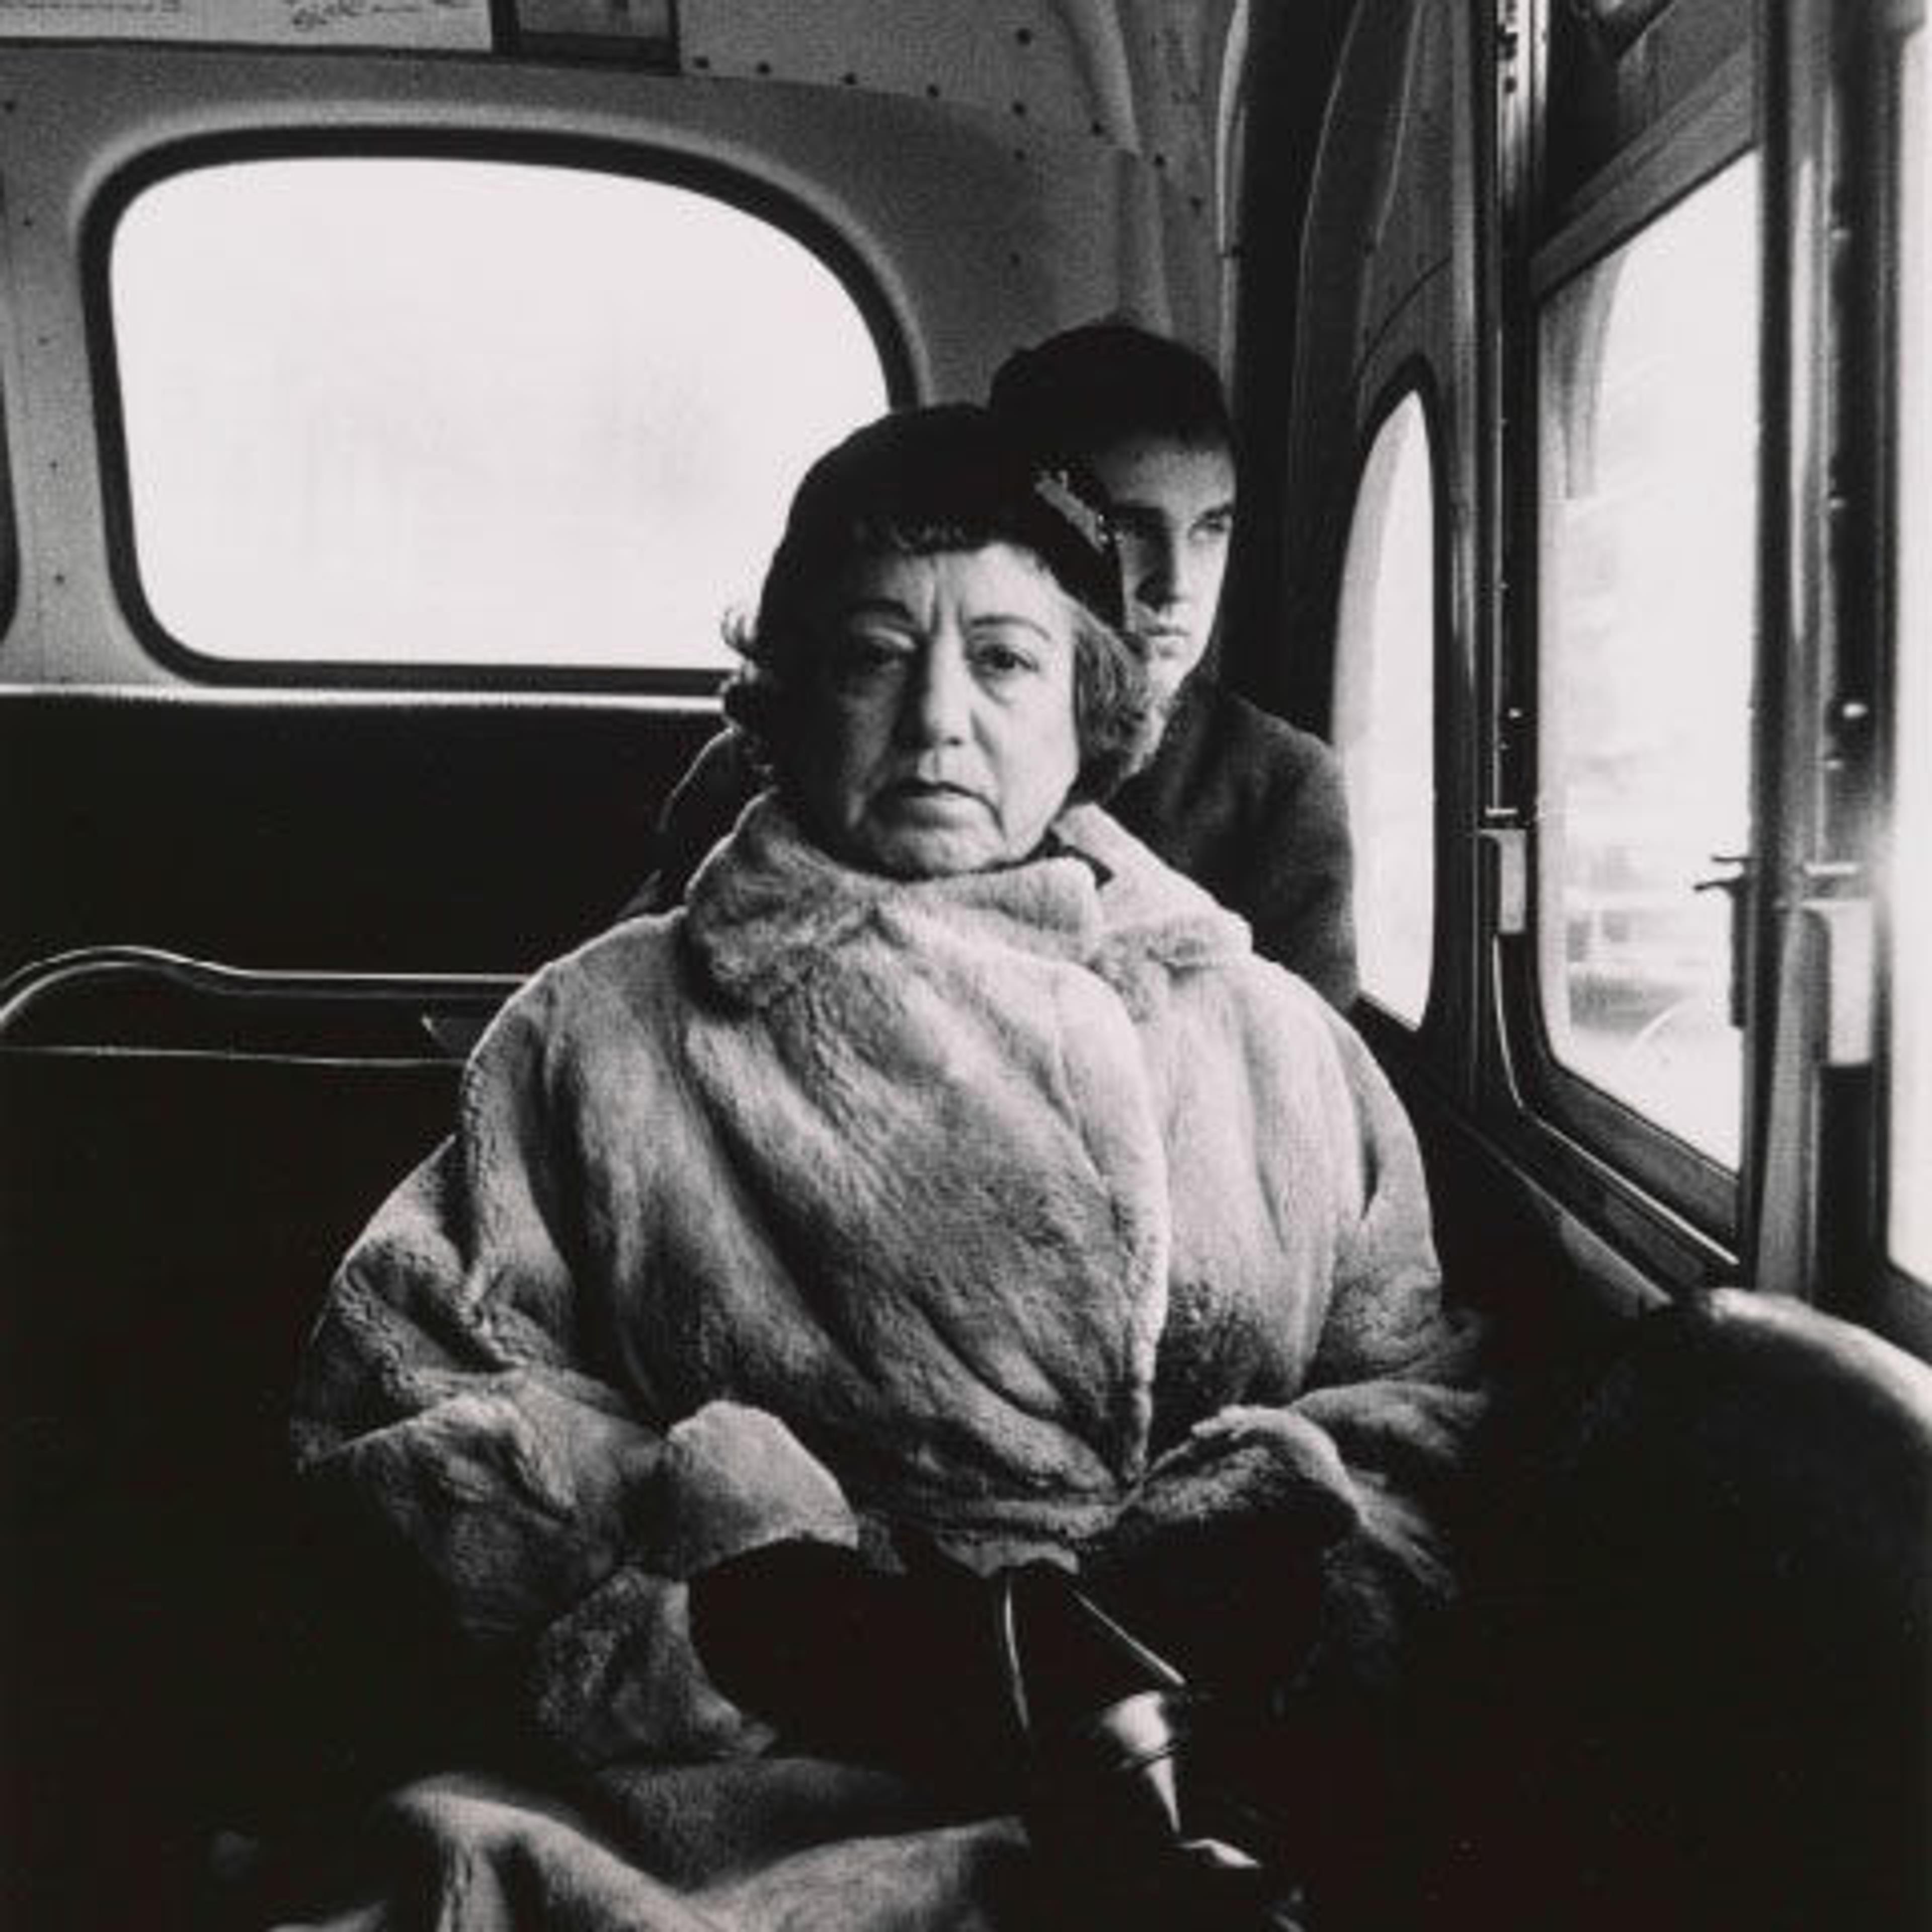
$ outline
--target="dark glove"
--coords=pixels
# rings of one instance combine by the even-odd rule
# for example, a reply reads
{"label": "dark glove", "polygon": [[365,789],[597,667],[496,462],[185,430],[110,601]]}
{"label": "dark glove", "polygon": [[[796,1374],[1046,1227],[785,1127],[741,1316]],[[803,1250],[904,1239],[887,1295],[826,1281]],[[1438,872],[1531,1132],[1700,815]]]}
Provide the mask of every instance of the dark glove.
{"label": "dark glove", "polygon": [[1318,1632],[1324,1554],[1353,1532],[1360,1520],[1352,1481],[1328,1438],[1286,1410],[1240,1408],[1222,1412],[1162,1459],[1114,1526],[1084,1552],[1084,1571],[1096,1589],[1197,1683],[1256,1699],[1294,1677]]}
{"label": "dark glove", "polygon": [[958,1793],[996,1793],[1011,1788],[1016,1739],[1002,1700],[988,1586],[968,1570],[932,1556],[902,1575],[880,1572],[842,1546],[787,1541],[717,1564],[690,1583],[692,1635],[706,1673],[726,1696],[774,1725],[789,1746],[883,1765]]}

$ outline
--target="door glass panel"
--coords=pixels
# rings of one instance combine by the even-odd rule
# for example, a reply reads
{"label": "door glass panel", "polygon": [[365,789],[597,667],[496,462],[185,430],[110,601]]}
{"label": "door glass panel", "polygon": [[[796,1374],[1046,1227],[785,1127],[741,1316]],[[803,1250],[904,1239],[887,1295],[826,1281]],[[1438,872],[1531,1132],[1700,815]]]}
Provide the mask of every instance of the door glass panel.
{"label": "door glass panel", "polygon": [[1430,989],[1435,895],[1434,670],[1436,573],[1433,482],[1426,418],[1419,398],[1409,394],[1384,418],[1363,470],[1346,550],[1338,625],[1334,734],[1345,778],[1355,855],[1355,913],[1362,992],[1411,1024],[1420,1022]]}
{"label": "door glass panel", "polygon": [[728,607],[754,600],[791,490],[812,458],[886,401],[880,354],[854,299],[826,265],[784,230],[713,197],[664,183],[575,168],[437,158],[313,157],[227,164],[168,177],[134,200],[116,230],[109,267],[136,566],[148,608],[177,644],[218,659],[391,664],[687,668],[727,664],[719,624]]}
{"label": "door glass panel", "polygon": [[1732,934],[1726,895],[1696,887],[1747,845],[1756,520],[1758,241],[1756,164],[1744,157],[1556,292],[1540,316],[1539,914],[1544,1012],[1556,1054],[1573,1070],[1720,1161],[1736,1160],[1742,1070],[1739,1034],[1728,1023]]}

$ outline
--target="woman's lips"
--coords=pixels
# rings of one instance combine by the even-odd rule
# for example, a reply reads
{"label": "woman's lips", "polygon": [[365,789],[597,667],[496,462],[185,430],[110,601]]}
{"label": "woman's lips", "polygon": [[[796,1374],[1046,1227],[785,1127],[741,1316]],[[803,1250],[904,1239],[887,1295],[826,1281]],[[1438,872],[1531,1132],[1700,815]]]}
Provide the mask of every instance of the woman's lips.
{"label": "woman's lips", "polygon": [[896,809],[919,812],[950,813],[979,806],[981,802],[980,794],[970,787],[948,781],[913,778],[896,781],[885,789],[885,800]]}

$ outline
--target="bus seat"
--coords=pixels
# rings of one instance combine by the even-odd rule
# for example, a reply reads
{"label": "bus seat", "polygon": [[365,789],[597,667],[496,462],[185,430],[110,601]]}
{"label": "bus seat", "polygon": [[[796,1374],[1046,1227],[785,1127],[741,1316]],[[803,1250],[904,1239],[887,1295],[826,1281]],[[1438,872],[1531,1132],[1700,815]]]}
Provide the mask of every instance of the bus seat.
{"label": "bus seat", "polygon": [[[191,1923],[213,1834],[267,1829],[334,1792],[383,1776],[378,1748],[355,1741],[340,1689],[359,1673],[332,1668],[316,1545],[286,1466],[286,1418],[296,1354],[337,1258],[384,1194],[448,1127],[457,1069],[435,1054],[401,1061],[262,1052],[259,1013],[247,1052],[88,1043],[0,1047],[0,1923],[36,1928]],[[398,1604],[395,1653],[411,1656],[408,1618]],[[412,1653],[433,1675],[434,1650]]]}
{"label": "bus seat", "polygon": [[1477,1798],[1462,1832],[1478,1900],[1444,1923],[1700,1932],[1748,1926],[1754,1932],[1904,1932],[1932,1922],[1932,1368],[1864,1330],[1796,1303],[1726,1288],[1693,1298],[1638,1320],[1561,1444],[1532,1555],[1498,1596],[1491,1664],[1450,1748]]}

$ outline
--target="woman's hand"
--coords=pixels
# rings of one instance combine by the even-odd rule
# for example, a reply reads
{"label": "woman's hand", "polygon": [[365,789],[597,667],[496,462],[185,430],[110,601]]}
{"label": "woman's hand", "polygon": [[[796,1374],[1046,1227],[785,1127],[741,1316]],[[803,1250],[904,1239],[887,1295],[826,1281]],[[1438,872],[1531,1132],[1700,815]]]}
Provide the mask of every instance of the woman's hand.
{"label": "woman's hand", "polygon": [[1191,1678],[1244,1687],[1283,1682],[1292,1676],[1316,1634],[1322,1554],[1353,1532],[1360,1520],[1355,1485],[1326,1432],[1288,1411],[1268,1407],[1230,1407],[1205,1420],[1158,1461],[1111,1530],[1086,1552],[1088,1569],[1097,1586],[1179,1662]]}
{"label": "woman's hand", "polygon": [[1244,1520],[1264,1523],[1271,1544],[1312,1556],[1342,1538],[1355,1526],[1359,1514],[1355,1485],[1328,1432],[1292,1411],[1276,1407],[1232,1405],[1194,1426],[1185,1438],[1157,1460],[1120,1521],[1114,1540],[1158,1541],[1172,1552],[1176,1540],[1206,1536],[1215,1545]]}
{"label": "woman's hand", "polygon": [[775,1725],[788,1747],[899,1768],[954,1795],[997,1793],[1011,1777],[1013,1744],[998,1671],[990,1586],[968,1570],[932,1558],[903,1575],[876,1570],[853,1550],[822,1544],[788,1541],[753,1550],[707,1570],[691,1582],[692,1627],[705,1672],[732,1701]]}

